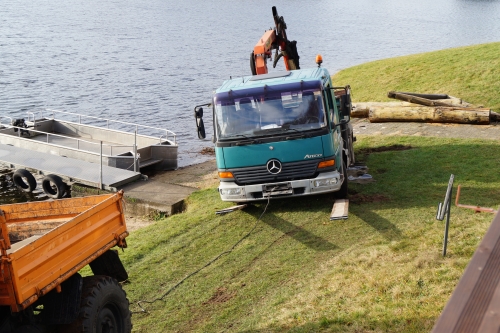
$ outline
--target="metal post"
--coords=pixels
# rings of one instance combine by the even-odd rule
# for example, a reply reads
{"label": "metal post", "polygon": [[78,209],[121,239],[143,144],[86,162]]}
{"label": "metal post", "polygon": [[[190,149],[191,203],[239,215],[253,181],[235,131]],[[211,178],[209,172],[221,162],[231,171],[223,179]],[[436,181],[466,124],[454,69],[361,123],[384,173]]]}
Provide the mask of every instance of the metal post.
{"label": "metal post", "polygon": [[449,223],[450,219],[451,201],[451,196],[452,192],[450,189],[450,199],[448,202],[446,210],[447,210],[447,217],[445,225],[444,237],[443,244],[443,249],[442,253],[443,257],[446,256],[447,244],[448,239]]}
{"label": "metal post", "polygon": [[46,143],[49,143],[49,135],[47,132],[46,139]]}
{"label": "metal post", "polygon": [[443,248],[442,252],[443,258],[446,254],[448,237],[449,225],[451,207],[452,189],[454,180],[454,176],[455,175],[451,174],[446,193],[444,203],[439,203],[438,208],[436,219],[442,221],[444,218],[444,214],[448,218],[446,219],[444,235],[443,242]]}
{"label": "metal post", "polygon": [[109,119],[106,120],[107,126],[108,130],[109,128]]}
{"label": "metal post", "polygon": [[77,150],[80,150],[80,141],[81,140],[77,139]]}
{"label": "metal post", "polygon": [[81,124],[81,115],[79,115],[79,124]]}
{"label": "metal post", "polygon": [[100,141],[100,165],[99,182],[99,189],[103,190],[102,183],[102,169],[103,155],[103,151],[102,147],[103,143],[104,142]]}
{"label": "metal post", "polygon": [[137,172],[137,164],[136,166],[137,158],[137,128],[136,126],[136,130],[134,134],[134,172]]}

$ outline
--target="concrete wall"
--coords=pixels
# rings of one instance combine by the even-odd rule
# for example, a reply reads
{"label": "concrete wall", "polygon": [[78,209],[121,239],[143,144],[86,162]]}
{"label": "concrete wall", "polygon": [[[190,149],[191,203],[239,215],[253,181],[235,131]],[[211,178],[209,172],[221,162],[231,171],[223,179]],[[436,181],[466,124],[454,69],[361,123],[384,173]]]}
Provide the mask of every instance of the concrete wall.
{"label": "concrete wall", "polygon": [[161,145],[151,145],[152,159],[159,159],[163,161],[160,163],[155,165],[155,170],[174,170],[178,168],[177,164],[178,148],[177,146]]}

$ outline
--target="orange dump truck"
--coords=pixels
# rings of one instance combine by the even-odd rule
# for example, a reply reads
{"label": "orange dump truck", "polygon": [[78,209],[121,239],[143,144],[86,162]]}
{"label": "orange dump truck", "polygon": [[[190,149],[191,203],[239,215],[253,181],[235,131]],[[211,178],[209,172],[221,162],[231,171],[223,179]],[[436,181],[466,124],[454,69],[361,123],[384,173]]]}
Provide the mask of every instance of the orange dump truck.
{"label": "orange dump truck", "polygon": [[[51,201],[22,203],[0,206],[0,333],[63,332],[112,332],[119,333],[131,331],[131,317],[128,300],[118,281],[125,281],[128,276],[118,256],[118,251],[110,249],[116,246],[123,248],[127,246],[124,238],[128,236],[123,210],[122,191],[115,194],[63,199]],[[83,277],[77,271],[89,264],[94,275]]]}

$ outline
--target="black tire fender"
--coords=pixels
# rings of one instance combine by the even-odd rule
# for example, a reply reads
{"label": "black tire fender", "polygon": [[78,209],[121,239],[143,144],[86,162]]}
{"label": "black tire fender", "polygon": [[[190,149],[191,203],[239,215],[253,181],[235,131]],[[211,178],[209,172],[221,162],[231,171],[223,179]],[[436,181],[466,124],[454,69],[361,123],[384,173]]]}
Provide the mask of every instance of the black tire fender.
{"label": "black tire fender", "polygon": [[116,250],[108,250],[100,256],[92,261],[89,265],[94,275],[104,275],[109,276],[114,278],[120,282],[122,282],[128,279],[128,274],[125,269],[120,259]]}
{"label": "black tire fender", "polygon": [[124,291],[116,279],[106,276],[96,276],[83,277],[83,284],[81,302],[79,315],[77,320],[71,324],[61,327],[63,332],[106,332],[111,331],[115,333],[130,333],[132,328],[131,319],[131,313],[129,309],[129,302]]}
{"label": "black tire fender", "polygon": [[12,179],[16,187],[25,192],[31,192],[36,188],[37,184],[35,177],[27,170],[25,169],[19,169],[14,172]]}
{"label": "black tire fender", "polygon": [[51,198],[56,199],[61,199],[64,194],[66,190],[66,185],[63,181],[59,176],[53,174],[49,174],[44,177],[42,181],[42,187],[46,195]]}

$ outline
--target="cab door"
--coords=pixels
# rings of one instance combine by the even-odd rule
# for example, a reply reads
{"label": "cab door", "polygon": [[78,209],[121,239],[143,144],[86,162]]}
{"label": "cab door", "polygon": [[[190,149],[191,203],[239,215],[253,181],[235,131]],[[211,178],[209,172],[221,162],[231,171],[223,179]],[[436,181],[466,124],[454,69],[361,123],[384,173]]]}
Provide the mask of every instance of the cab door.
{"label": "cab door", "polygon": [[337,106],[334,100],[331,87],[329,83],[327,83],[323,91],[325,104],[325,108],[327,111],[329,131],[329,137],[324,144],[328,144],[330,149],[324,148],[325,151],[332,150],[333,147],[333,154],[335,154],[335,163],[338,170],[342,169],[341,147],[342,143],[341,135],[340,126],[336,126],[340,121],[340,117]]}

